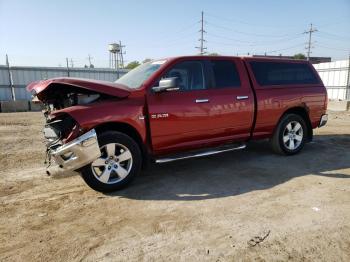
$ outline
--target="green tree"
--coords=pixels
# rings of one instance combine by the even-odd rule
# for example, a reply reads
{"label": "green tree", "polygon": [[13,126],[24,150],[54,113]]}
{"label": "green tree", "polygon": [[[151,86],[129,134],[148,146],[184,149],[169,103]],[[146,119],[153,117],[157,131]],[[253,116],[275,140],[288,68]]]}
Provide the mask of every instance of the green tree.
{"label": "green tree", "polygon": [[293,56],[293,59],[299,59],[303,60],[307,58],[306,57],[304,54],[300,53],[296,54]]}
{"label": "green tree", "polygon": [[137,61],[133,61],[129,63],[128,63],[126,67],[124,68],[129,69],[133,69],[140,65],[141,64]]}
{"label": "green tree", "polygon": [[221,55],[215,52],[207,54],[210,56],[219,56]]}

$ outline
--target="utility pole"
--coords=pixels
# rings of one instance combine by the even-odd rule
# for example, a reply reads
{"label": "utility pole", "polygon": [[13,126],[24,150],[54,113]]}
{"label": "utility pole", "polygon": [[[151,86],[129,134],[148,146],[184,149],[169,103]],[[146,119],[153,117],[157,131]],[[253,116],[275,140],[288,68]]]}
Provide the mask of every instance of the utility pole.
{"label": "utility pole", "polygon": [[208,49],[205,47],[204,46],[204,42],[206,42],[206,40],[204,38],[204,33],[206,33],[206,31],[204,29],[204,13],[202,10],[201,15],[201,28],[199,32],[200,32],[201,36],[201,38],[197,41],[200,41],[200,47],[195,47],[200,50],[200,55],[202,55],[206,52],[204,50]]}
{"label": "utility pole", "polygon": [[66,58],[66,64],[67,72],[67,76],[70,77],[69,64],[68,58]]}
{"label": "utility pole", "polygon": [[313,28],[312,22],[310,25],[310,29],[309,30],[304,32],[304,34],[309,34],[309,37],[306,49],[308,50],[307,53],[307,58],[308,62],[310,60],[311,48],[313,48],[312,45],[312,33],[319,31],[315,28]]}
{"label": "utility pole", "polygon": [[121,68],[124,68],[124,61],[123,54],[125,54],[125,52],[123,52],[123,48],[126,46],[122,45],[121,41],[119,41],[120,49],[120,62]]}
{"label": "utility pole", "polygon": [[92,62],[91,64],[91,60],[94,58],[90,56],[90,55],[89,53],[87,60],[88,58],[89,64],[89,68],[91,68]]}
{"label": "utility pole", "polygon": [[9,84],[9,85],[11,89],[12,100],[15,101],[16,99],[14,88],[12,74],[10,67],[8,56],[6,53],[6,65],[8,70]]}
{"label": "utility pole", "polygon": [[73,68],[74,66],[74,62],[72,58],[70,60],[71,67]]}

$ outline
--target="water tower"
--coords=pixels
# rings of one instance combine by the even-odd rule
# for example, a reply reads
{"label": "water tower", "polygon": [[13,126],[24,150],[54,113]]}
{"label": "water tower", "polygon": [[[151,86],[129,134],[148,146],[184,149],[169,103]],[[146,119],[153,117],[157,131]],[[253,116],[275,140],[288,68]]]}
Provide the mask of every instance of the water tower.
{"label": "water tower", "polygon": [[121,42],[117,43],[112,43],[108,45],[108,50],[110,53],[109,60],[109,64],[110,68],[113,68],[119,71],[119,68],[123,68],[124,66],[123,56],[123,52],[122,48],[125,46],[122,46]]}

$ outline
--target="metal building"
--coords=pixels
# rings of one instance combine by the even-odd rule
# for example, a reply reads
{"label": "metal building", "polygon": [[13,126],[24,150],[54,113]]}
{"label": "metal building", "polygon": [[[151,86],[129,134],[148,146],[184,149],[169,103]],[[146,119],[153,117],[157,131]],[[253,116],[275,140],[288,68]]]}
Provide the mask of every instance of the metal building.
{"label": "metal building", "polygon": [[[118,77],[118,73],[115,69],[89,68],[71,68],[67,69],[62,67],[30,67],[18,66],[7,68],[9,67],[0,64],[0,101],[8,101],[12,100],[11,84],[13,86],[16,100],[31,100],[31,94],[24,89],[28,84],[34,81],[58,77],[68,77],[84,78],[108,81],[115,81]],[[119,71],[119,77],[125,74],[129,70],[121,69]]]}
{"label": "metal building", "polygon": [[321,78],[323,82],[327,89],[329,99],[342,100],[350,100],[350,60],[341,60],[337,61],[326,63],[315,64],[314,66]]}

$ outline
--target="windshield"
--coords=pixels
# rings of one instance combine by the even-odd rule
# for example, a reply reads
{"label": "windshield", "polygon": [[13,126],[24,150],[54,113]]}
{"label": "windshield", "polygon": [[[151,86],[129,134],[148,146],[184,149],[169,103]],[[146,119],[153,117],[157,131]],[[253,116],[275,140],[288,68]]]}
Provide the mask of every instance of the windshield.
{"label": "windshield", "polygon": [[141,65],[130,71],[126,74],[114,82],[120,84],[121,84],[133,89],[139,88],[150,76],[160,68],[160,66],[166,62],[165,60],[158,60],[160,61],[156,61],[145,63]]}

